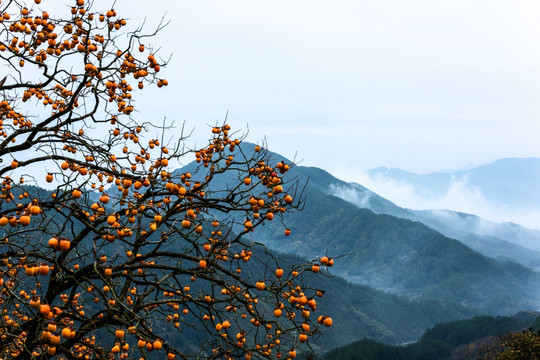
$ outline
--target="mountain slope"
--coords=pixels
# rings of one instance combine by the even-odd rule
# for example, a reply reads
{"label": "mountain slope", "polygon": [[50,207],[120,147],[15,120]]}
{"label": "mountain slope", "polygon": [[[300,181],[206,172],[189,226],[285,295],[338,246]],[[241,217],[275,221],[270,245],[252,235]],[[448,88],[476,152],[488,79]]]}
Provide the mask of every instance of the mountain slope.
{"label": "mountain slope", "polygon": [[510,317],[500,317],[480,316],[469,319],[437,325],[426,331],[418,342],[404,346],[388,346],[366,339],[332,350],[321,356],[322,359],[329,360],[339,359],[344,360],[378,360],[382,359],[405,360],[422,360],[427,359],[431,360],[444,359],[475,359],[481,354],[482,345],[486,345],[496,336],[513,331],[519,331],[531,327],[538,318],[539,313],[529,312],[522,312]]}
{"label": "mountain slope", "polygon": [[421,210],[417,211],[411,211],[409,216],[403,216],[412,220],[419,221],[440,232],[447,236],[458,239],[471,248],[485,255],[504,261],[514,261],[536,270],[540,270],[540,232],[524,228],[518,225],[510,223],[493,223],[474,215],[444,210]]}
{"label": "mountain slope", "polygon": [[[485,255],[505,261],[515,261],[535,269],[540,269],[540,231],[528,229],[513,223],[499,223],[491,222],[474,215],[447,210],[412,210],[402,208],[361,185],[356,183],[347,183],[334,178],[328,173],[326,176],[319,175],[314,182],[321,182],[317,179],[324,179],[325,188],[319,184],[319,189],[330,193],[356,205],[361,208],[369,209],[378,214],[386,214],[421,222],[448,237],[457,239],[473,249]],[[496,174],[500,177],[505,175],[503,170],[509,168],[511,163],[518,169],[521,176],[535,177],[540,163],[540,159],[504,159],[494,163],[495,171],[489,165],[468,171],[476,174],[477,178],[493,177],[492,182],[508,182],[494,179]],[[417,175],[400,170],[392,169],[392,173],[401,174],[405,179],[418,178],[417,184],[418,188],[428,191],[439,183],[450,184],[453,175],[446,173],[437,173],[425,175]],[[532,187],[530,183],[523,180],[517,183]],[[308,173],[316,173],[316,171],[308,168]],[[525,169],[528,164],[532,164],[530,170]]]}
{"label": "mountain slope", "polygon": [[[365,337],[387,344],[397,344],[418,340],[424,331],[438,323],[461,319],[479,314],[460,305],[450,305],[437,301],[414,301],[365,286],[351,283],[340,277],[330,276],[324,270],[317,275],[306,271],[302,276],[302,283],[304,287],[324,290],[324,296],[316,298],[317,308],[311,316],[313,321],[320,315],[330,315],[334,322],[331,328],[324,328],[321,336],[310,340],[310,346],[316,349],[329,349],[347,344]],[[305,259],[290,254],[265,253],[263,248],[255,248],[253,252],[255,258],[244,264],[242,275],[248,278],[260,278],[261,274],[267,271],[266,266],[275,261],[271,258],[277,258],[282,268],[287,268],[294,264],[304,263]],[[192,342],[197,340],[197,335],[192,329],[186,328],[180,337],[178,332],[172,331],[166,333],[160,332],[165,339],[171,343],[182,342],[187,346]],[[274,303],[269,306],[260,311],[272,313]]]}
{"label": "mountain slope", "polygon": [[490,313],[510,313],[522,308],[535,308],[539,300],[529,294],[530,289],[538,283],[538,276],[532,271],[513,263],[502,264],[473,251],[458,241],[450,239],[420,223],[385,215],[377,215],[368,210],[358,208],[340,199],[311,190],[307,196],[305,208],[301,213],[289,215],[287,223],[295,233],[291,242],[268,226],[266,231],[259,232],[257,239],[266,242],[270,247],[311,257],[328,253],[334,256],[348,254],[338,260],[336,268],[339,274],[353,281],[414,298],[447,300],[482,309]]}
{"label": "mountain slope", "polygon": [[[329,348],[346,344],[364,337],[368,337],[384,343],[397,344],[418,339],[426,329],[439,322],[462,319],[479,313],[463,306],[436,301],[414,301],[365,286],[354,284],[329,273],[323,268],[318,275],[306,270],[301,278],[303,288],[322,289],[326,292],[323,297],[317,297],[317,310],[313,311],[311,319],[315,319],[320,315],[331,315],[335,324],[318,338],[313,346]],[[165,316],[152,318],[152,326],[167,342],[192,351],[197,351],[199,346],[205,339],[201,332],[201,325],[194,316],[199,310],[201,318],[206,310],[193,307],[185,318],[193,324],[182,329],[181,334],[166,324]],[[240,276],[255,281],[268,271],[274,271],[275,258],[282,268],[287,269],[307,261],[296,255],[272,252],[259,245],[253,244],[253,259],[243,265]],[[204,276],[195,281],[191,280],[191,275],[186,275],[186,280],[190,285],[192,294],[210,294],[213,290],[208,282],[203,280]],[[125,251],[123,242],[118,241],[101,250],[101,254],[112,258]],[[172,237],[165,241],[161,241],[161,251],[166,252],[174,248],[177,251],[187,244]],[[52,192],[36,187],[30,187],[30,196],[49,198]],[[76,261],[83,268],[90,259],[83,257]],[[275,303],[271,303],[261,311],[273,312]],[[107,338],[108,334],[104,331],[96,335],[106,337],[112,347],[113,338]],[[47,215],[53,218],[60,216],[58,212],[52,212]],[[80,223],[74,221],[73,228],[79,230]],[[36,239],[36,242],[46,243],[47,239]],[[236,264],[230,263],[231,271],[236,268]],[[156,243],[159,235],[154,233]],[[46,279],[42,283],[46,288]]]}
{"label": "mountain slope", "polygon": [[[531,290],[540,287],[539,275],[530,270],[515,263],[501,263],[472,250],[458,241],[448,238],[420,223],[388,215],[380,214],[359,207],[332,195],[331,189],[347,184],[333,177],[323,170],[311,167],[293,166],[288,176],[296,178],[299,184],[308,184],[303,191],[305,198],[304,211],[287,214],[284,218],[285,224],[292,229],[293,235],[289,237],[284,236],[282,223],[277,219],[253,233],[253,240],[261,242],[280,252],[293,253],[311,258],[325,254],[332,256],[347,255],[337,259],[334,271],[352,281],[406,296],[412,299],[437,300],[459,304],[493,314],[509,314],[524,309],[536,309],[540,304],[537,294]],[[406,210],[393,208],[390,202],[377,198],[373,198],[379,210],[388,209],[402,214]],[[284,158],[277,154],[270,154],[275,162]],[[249,157],[249,148],[243,147],[242,151]],[[224,177],[221,181],[226,184],[228,179]]]}
{"label": "mountain slope", "polygon": [[472,249],[488,256],[504,261],[514,261],[536,270],[540,268],[540,231],[527,229],[519,225],[511,223],[497,223],[491,222],[474,215],[447,210],[413,210],[401,208],[364,187],[355,183],[343,184],[330,186],[331,193],[361,208],[369,209],[379,214],[387,214],[411,220],[420,222],[450,238],[457,239]]}
{"label": "mountain slope", "polygon": [[[337,343],[344,344],[366,337],[372,338],[384,343],[395,344],[417,340],[427,328],[431,327],[437,323],[460,319],[470,316],[476,312],[454,304],[450,305],[440,301],[414,301],[365,286],[351,283],[341,278],[324,273],[316,275],[306,272],[304,276],[304,283],[315,288],[321,288],[325,290],[324,297],[317,299],[317,314],[330,314],[334,320],[334,325],[323,334],[317,343],[327,348]],[[293,255],[279,254],[278,257],[285,267],[288,263],[299,263],[298,257]]]}

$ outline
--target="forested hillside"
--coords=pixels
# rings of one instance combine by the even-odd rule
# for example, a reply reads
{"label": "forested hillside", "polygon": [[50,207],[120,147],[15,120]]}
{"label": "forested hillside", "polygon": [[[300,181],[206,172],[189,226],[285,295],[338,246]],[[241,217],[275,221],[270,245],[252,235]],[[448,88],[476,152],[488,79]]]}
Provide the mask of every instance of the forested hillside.
{"label": "forested hillside", "polygon": [[[511,314],[524,309],[536,309],[540,303],[538,296],[531,290],[540,287],[540,276],[533,271],[516,263],[496,261],[472,250],[459,241],[448,238],[421,223],[384,214],[376,214],[370,210],[361,208],[333,195],[330,188],[346,184],[320,169],[311,167],[293,166],[289,172],[298,182],[297,191],[303,198],[302,211],[288,214],[284,224],[293,230],[294,236],[286,237],[280,229],[280,220],[267,223],[252,238],[279,252],[296,254],[307,257],[327,255],[338,258],[333,272],[354,282],[415,299],[442,301],[490,314]],[[391,203],[378,199],[379,208],[392,208]],[[250,157],[250,147],[238,150],[243,156]],[[289,161],[275,153],[271,157],[278,161]],[[196,165],[189,164],[180,171],[188,171]],[[223,186],[228,181],[223,176]]]}
{"label": "forested hillside", "polygon": [[520,331],[534,325],[538,318],[539,313],[523,312],[510,317],[502,317],[480,316],[470,319],[441,324],[437,325],[426,331],[418,342],[401,346],[391,346],[382,344],[372,340],[364,339],[330,351],[321,357],[325,360],[438,360],[453,359],[457,360],[474,359],[498,336],[511,331]]}

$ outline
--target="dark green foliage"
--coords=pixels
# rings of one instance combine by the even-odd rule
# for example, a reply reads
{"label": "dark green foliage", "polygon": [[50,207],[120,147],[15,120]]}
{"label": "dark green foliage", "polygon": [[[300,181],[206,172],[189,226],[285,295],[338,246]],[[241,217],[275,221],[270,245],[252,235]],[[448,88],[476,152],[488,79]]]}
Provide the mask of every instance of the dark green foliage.
{"label": "dark green foliage", "polygon": [[398,347],[381,344],[369,339],[365,339],[355,342],[355,347],[346,346],[328,352],[324,357],[325,360],[403,360],[403,358]]}
{"label": "dark green foliage", "polygon": [[426,331],[419,342],[440,340],[453,347],[471,342],[471,340],[481,338],[490,335],[496,335],[524,328],[531,324],[530,319],[524,321],[515,317],[501,317],[480,316],[470,319],[458,321],[450,323],[438,324]]}
{"label": "dark green foliage", "polygon": [[[330,351],[321,357],[326,360],[341,359],[353,360],[378,359],[422,360],[453,359],[466,359],[458,357],[458,354],[467,354],[467,359],[474,358],[480,354],[480,350],[484,345],[485,339],[494,338],[513,331],[519,331],[524,328],[528,328],[532,324],[539,321],[538,313],[523,312],[510,317],[479,316],[469,319],[436,325],[432,328],[426,331],[418,342],[403,346],[389,346],[365,339]],[[514,337],[501,337],[515,340],[516,346],[524,346],[533,342],[530,334],[522,337],[522,341]],[[491,346],[491,352],[495,352],[495,348]],[[491,360],[500,358],[487,358]]]}

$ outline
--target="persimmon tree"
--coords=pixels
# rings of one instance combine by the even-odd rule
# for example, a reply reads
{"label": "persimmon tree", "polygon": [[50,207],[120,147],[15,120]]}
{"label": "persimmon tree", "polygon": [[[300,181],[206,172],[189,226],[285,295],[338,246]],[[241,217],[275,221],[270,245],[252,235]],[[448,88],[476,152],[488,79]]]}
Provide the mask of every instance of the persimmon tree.
{"label": "persimmon tree", "polygon": [[[321,266],[332,266],[332,260],[325,257],[303,264],[280,265],[279,259],[251,241],[250,234],[267,221],[284,222],[287,212],[300,208],[302,203],[301,187],[286,175],[292,163],[273,162],[266,150],[258,146],[244,146],[226,123],[212,128],[208,143],[199,149],[186,149],[184,134],[166,138],[167,129],[137,120],[133,95],[143,91],[159,91],[169,83],[159,75],[167,63],[153,49],[151,41],[161,27],[147,34],[141,27],[132,28],[114,9],[96,9],[98,2],[75,0],[57,14],[45,11],[46,1],[1,0],[0,5],[0,75],[0,144],[0,359],[61,358],[71,359],[124,358],[226,358],[295,358],[299,346],[307,350],[323,326],[332,326],[332,318],[315,312],[321,291],[302,284],[303,271],[319,272]],[[173,171],[172,164],[192,163],[189,171]],[[46,181],[52,191],[42,189]]]}

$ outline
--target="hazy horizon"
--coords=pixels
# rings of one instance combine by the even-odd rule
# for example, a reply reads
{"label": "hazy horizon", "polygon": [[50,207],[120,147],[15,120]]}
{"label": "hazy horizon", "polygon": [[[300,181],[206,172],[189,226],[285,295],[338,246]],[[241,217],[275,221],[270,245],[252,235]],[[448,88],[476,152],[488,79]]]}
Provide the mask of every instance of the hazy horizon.
{"label": "hazy horizon", "polygon": [[[403,180],[399,180],[379,174],[375,175],[365,170],[352,181],[362,185],[381,196],[401,207],[416,210],[449,210],[476,215],[493,222],[510,222],[518,224],[527,228],[540,230],[540,203],[536,206],[505,203],[489,197],[481,186],[471,184],[467,175],[455,177],[452,171],[439,171],[439,173],[451,173],[452,177],[449,185],[440,191],[433,193],[425,191],[416,184]],[[490,163],[479,165],[471,168],[492,164]]]}

